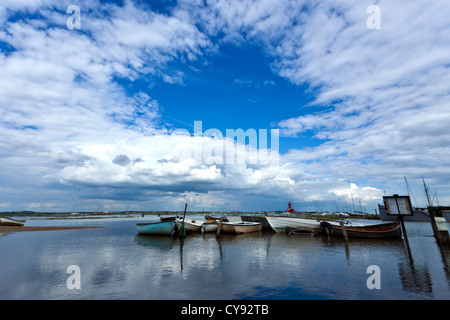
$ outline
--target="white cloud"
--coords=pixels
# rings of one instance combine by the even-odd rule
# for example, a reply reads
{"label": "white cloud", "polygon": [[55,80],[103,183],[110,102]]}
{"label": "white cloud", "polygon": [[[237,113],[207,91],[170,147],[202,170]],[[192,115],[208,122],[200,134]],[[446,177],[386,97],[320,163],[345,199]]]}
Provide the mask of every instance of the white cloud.
{"label": "white cloud", "polygon": [[[348,1],[300,2],[298,6],[291,3],[277,5],[290,8],[289,20],[298,22],[287,29],[274,28],[282,32],[274,33],[255,27],[255,23],[247,26],[251,30],[246,33],[249,37],[264,43],[266,50],[274,58],[273,69],[294,83],[310,85],[317,98],[309,104],[310,113],[281,121],[277,124],[284,136],[300,136],[307,132],[312,132],[316,138],[324,140],[319,146],[289,152],[285,157],[299,163],[307,161],[303,168],[320,176],[328,176],[336,182],[341,178],[380,185],[386,183],[392,187],[392,181],[401,181],[404,175],[415,180],[425,175],[443,190],[447,188],[445,180],[449,178],[448,145],[449,127],[444,124],[450,120],[447,85],[450,81],[450,55],[450,34],[445,32],[450,26],[445,14],[450,9],[448,3],[428,3],[420,1],[380,1],[376,4],[381,7],[381,30],[369,30],[366,26],[366,3]],[[281,21],[287,11],[279,8],[272,13]],[[237,21],[235,32],[244,30]]]}
{"label": "white cloud", "polygon": [[[448,3],[415,1],[377,1],[382,13],[380,30],[366,29],[367,4],[355,0],[278,2],[272,1],[241,1],[217,0],[208,2],[182,1],[167,14],[151,12],[128,0],[123,7],[86,1],[79,4],[82,10],[82,30],[66,29],[66,4],[54,1],[4,1],[0,8],[0,40],[15,50],[0,53],[0,137],[2,177],[40,186],[58,181],[79,185],[136,187],[144,197],[149,194],[172,197],[174,193],[209,203],[218,196],[238,206],[236,194],[273,196],[294,195],[299,199],[320,200],[323,194],[347,200],[349,192],[366,201],[375,201],[380,194],[380,185],[410,177],[431,176],[436,186],[446,186],[449,175],[449,132],[448,84],[450,80]],[[296,136],[311,132],[323,144],[282,154],[279,167],[203,164],[173,155],[182,143],[186,148],[195,144],[195,138],[170,136],[161,122],[162,109],[157,99],[141,92],[129,94],[115,81],[120,78],[132,81],[145,76],[150,87],[156,78],[169,83],[184,83],[184,71],[166,68],[170,62],[192,62],[216,51],[222,42],[256,44],[271,58],[273,71],[295,84],[308,84],[316,98],[308,107],[312,112],[280,121],[276,124],[286,136]],[[275,84],[251,79],[237,78],[234,85],[262,87]],[[12,23],[7,18],[17,10],[38,14]]]}
{"label": "white cloud", "polygon": [[347,186],[345,186],[334,188],[329,191],[340,197],[344,197],[348,200],[353,200],[353,197],[360,199],[364,201],[378,201],[382,196],[382,191],[378,189],[371,187],[358,187],[355,183],[351,183]]}
{"label": "white cloud", "polygon": [[[151,86],[152,77],[160,77],[169,82],[182,81],[183,74],[178,72],[172,74],[163,72],[168,61],[175,59],[195,59],[209,43],[207,39],[192,25],[172,17],[143,11],[128,0],[123,8],[105,4],[101,6],[90,1],[80,3],[82,18],[82,30],[70,30],[66,28],[66,7],[60,2],[45,1],[38,3],[3,3],[0,12],[1,18],[0,40],[14,49],[10,52],[4,51],[0,57],[0,68],[2,75],[0,82],[0,144],[2,148],[1,159],[4,181],[19,181],[31,187],[58,183],[60,169],[64,176],[64,168],[82,166],[103,160],[96,157],[118,141],[167,132],[160,123],[161,107],[156,100],[141,91],[131,96],[115,82],[115,77],[133,79],[140,75],[147,74]],[[21,20],[10,22],[7,18],[18,11],[25,14]],[[116,172],[110,173],[120,182],[127,181],[124,172],[118,179]],[[97,177],[87,177],[86,181],[78,177],[81,184]],[[87,156],[86,149],[99,148]],[[102,18],[103,11],[110,13],[107,19]],[[15,197],[16,190],[10,190],[9,197]],[[16,170],[15,166],[21,166],[22,170]]]}

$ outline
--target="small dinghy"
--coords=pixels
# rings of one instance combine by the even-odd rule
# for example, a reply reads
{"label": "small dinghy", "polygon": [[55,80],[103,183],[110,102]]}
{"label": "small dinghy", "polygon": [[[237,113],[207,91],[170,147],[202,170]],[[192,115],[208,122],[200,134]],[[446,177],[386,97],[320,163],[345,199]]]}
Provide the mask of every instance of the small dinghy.
{"label": "small dinghy", "polygon": [[136,224],[136,228],[138,233],[145,235],[171,235],[175,228],[175,221],[171,220],[166,221],[145,223],[140,223]]}
{"label": "small dinghy", "polygon": [[[390,222],[392,223],[371,224],[353,225],[349,224],[344,226],[346,232],[348,237],[361,238],[401,238],[401,230],[399,222]],[[341,224],[324,221],[320,223],[323,232],[328,235],[333,236],[344,237],[344,232]]]}

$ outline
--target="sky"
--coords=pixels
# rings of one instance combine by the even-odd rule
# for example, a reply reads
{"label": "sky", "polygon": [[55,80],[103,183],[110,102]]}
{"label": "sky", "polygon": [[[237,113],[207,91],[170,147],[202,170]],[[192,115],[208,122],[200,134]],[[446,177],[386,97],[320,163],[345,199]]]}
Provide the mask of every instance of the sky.
{"label": "sky", "polygon": [[450,26],[448,1],[399,0],[395,1],[328,0],[324,1],[216,0],[195,1],[3,0],[0,7],[0,211],[46,211],[183,210],[186,202],[189,210],[260,211],[285,210],[290,199],[296,211],[353,211],[353,206],[373,214],[384,195],[407,195],[406,176],[414,206],[426,206],[423,178],[430,189],[434,204],[449,205],[450,198]]}

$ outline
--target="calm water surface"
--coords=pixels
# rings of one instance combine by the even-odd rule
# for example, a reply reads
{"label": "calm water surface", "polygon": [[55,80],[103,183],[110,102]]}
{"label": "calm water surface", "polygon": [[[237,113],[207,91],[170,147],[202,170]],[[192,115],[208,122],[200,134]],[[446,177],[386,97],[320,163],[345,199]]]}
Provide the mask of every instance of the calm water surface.
{"label": "calm water surface", "polygon": [[[410,251],[406,249],[403,240],[360,240],[352,239],[347,243],[341,239],[298,235],[288,235],[265,232],[247,235],[222,235],[218,238],[213,234],[189,235],[184,239],[138,235],[135,228],[136,222],[154,221],[157,217],[133,218],[28,220],[26,226],[101,226],[107,228],[95,229],[12,233],[0,236],[0,299],[169,299],[174,300],[291,299],[450,299],[450,249],[436,245],[430,223],[405,223],[409,239]],[[69,265],[77,265],[80,269],[81,289],[68,289],[66,282],[70,275],[67,271]],[[380,289],[367,289],[367,279],[372,275],[366,271],[371,264],[380,267]]]}

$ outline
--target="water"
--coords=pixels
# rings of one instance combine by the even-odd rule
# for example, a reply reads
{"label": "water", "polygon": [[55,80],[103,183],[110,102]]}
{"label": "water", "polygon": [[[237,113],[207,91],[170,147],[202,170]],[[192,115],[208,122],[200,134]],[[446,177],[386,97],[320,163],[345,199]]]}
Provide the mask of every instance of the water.
{"label": "water", "polygon": [[[245,235],[222,235],[218,238],[213,234],[188,235],[185,239],[174,239],[170,237],[154,237],[137,235],[135,223],[156,219],[136,216],[131,218],[35,220],[28,220],[26,226],[101,226],[107,228],[77,230],[21,232],[0,236],[0,299],[111,299],[230,300],[255,299],[259,300],[334,299],[450,299],[450,249],[436,245],[430,223],[406,223],[410,247],[409,253],[402,240],[360,240],[352,239],[347,243],[342,239],[278,234],[267,232]],[[71,264],[80,267],[80,289],[68,289],[67,279],[72,275],[66,271]],[[380,268],[380,289],[369,289],[366,282],[372,273],[367,273],[367,268],[373,264]]]}

